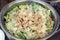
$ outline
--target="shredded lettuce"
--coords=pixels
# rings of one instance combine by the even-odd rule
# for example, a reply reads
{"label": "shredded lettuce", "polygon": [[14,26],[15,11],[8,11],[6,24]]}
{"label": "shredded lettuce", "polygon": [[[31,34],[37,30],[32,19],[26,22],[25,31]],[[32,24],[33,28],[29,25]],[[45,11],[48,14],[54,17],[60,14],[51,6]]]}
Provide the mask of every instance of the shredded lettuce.
{"label": "shredded lettuce", "polygon": [[22,10],[24,10],[28,8],[28,5],[21,5],[18,7]]}
{"label": "shredded lettuce", "polygon": [[46,25],[48,29],[53,29],[53,27],[50,23],[50,21],[49,23],[47,20]]}

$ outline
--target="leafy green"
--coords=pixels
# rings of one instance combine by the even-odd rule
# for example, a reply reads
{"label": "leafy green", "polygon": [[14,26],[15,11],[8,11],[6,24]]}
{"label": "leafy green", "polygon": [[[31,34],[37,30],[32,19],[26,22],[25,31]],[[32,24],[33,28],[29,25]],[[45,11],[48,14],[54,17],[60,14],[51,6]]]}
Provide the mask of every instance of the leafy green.
{"label": "leafy green", "polygon": [[51,15],[51,11],[50,10],[46,10],[46,17]]}
{"label": "leafy green", "polygon": [[28,5],[21,5],[18,7],[22,10],[23,9],[24,10],[28,8]]}
{"label": "leafy green", "polygon": [[14,7],[16,8],[12,8],[14,9],[11,11],[16,12],[20,9],[18,7]]}
{"label": "leafy green", "polygon": [[32,8],[35,13],[40,10],[39,9],[38,7],[40,7],[34,3],[30,4],[32,5]]}
{"label": "leafy green", "polygon": [[49,29],[53,29],[53,26],[50,24],[51,23],[47,21],[46,24],[48,28]]}

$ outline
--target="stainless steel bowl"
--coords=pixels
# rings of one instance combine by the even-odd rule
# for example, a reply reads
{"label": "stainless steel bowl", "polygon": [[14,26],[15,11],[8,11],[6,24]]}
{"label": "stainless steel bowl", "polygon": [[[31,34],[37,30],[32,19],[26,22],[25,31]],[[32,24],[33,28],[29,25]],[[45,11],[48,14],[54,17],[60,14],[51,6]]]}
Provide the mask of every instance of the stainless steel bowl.
{"label": "stainless steel bowl", "polygon": [[13,7],[14,4],[14,6],[17,5],[24,3],[28,3],[35,2],[43,5],[51,10],[54,16],[55,24],[55,26],[52,33],[45,37],[41,39],[38,40],[45,40],[49,38],[56,33],[59,25],[59,15],[58,14],[52,6],[45,2],[37,0],[21,0],[19,1],[14,1],[8,4],[2,8],[0,16],[0,25],[2,29],[6,34],[8,37],[8,38],[12,40],[12,39],[16,40],[19,39],[15,37],[9,33],[6,29],[3,24],[4,24],[4,21],[3,21],[5,13]]}

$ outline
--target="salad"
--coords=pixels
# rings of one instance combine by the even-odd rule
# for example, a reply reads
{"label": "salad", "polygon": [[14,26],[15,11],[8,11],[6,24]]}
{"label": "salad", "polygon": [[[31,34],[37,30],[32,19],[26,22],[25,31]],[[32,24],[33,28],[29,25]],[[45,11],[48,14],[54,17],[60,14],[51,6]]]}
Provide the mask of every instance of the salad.
{"label": "salad", "polygon": [[52,16],[52,14],[51,10],[47,8],[40,4],[36,3],[32,3],[30,4],[21,4],[18,6],[16,6],[7,12],[6,11],[6,15],[4,17],[5,21],[4,19],[4,24],[7,30],[13,35],[18,38],[23,39],[27,39],[25,40],[30,39],[34,39],[43,38],[47,36],[48,34],[49,36],[49,32],[50,34],[53,30],[54,26],[54,21],[51,16]]}

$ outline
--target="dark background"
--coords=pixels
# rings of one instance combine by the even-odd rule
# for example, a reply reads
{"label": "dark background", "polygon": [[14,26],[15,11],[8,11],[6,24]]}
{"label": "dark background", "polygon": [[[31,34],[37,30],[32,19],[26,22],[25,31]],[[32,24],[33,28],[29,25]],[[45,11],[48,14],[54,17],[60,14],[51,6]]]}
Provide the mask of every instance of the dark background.
{"label": "dark background", "polygon": [[[59,1],[58,2],[52,1],[50,0],[50,1],[49,0],[45,2],[47,2],[52,5],[56,10],[60,16],[60,2]],[[14,0],[0,0],[0,11],[7,4]],[[55,34],[50,38],[46,40],[60,40],[60,31]],[[6,40],[8,40],[8,38],[7,37],[5,37],[6,38]],[[48,1],[49,1],[49,2]],[[60,26],[59,26],[60,27]]]}

